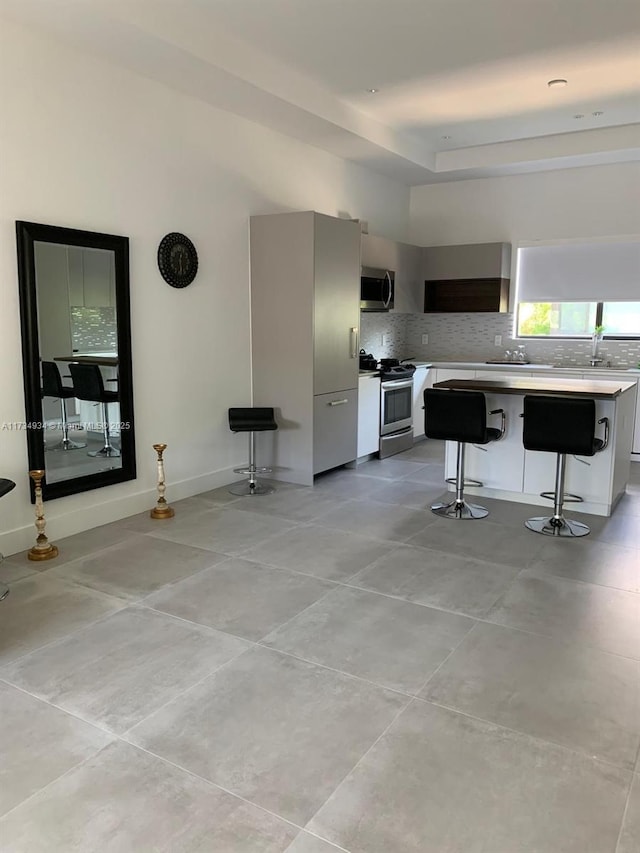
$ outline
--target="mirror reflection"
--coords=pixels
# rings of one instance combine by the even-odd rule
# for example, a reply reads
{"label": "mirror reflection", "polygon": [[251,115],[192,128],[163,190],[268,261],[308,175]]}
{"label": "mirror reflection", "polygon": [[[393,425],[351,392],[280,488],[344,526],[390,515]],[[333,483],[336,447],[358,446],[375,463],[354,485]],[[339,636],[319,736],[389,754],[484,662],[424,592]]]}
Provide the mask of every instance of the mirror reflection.
{"label": "mirror reflection", "polygon": [[135,468],[131,377],[128,272],[128,242],[127,238],[18,221],[17,225],[25,384],[30,468],[45,468],[45,499],[135,478]]}
{"label": "mirror reflection", "polygon": [[122,467],[120,444],[120,414],[118,386],[117,320],[114,251],[34,241],[37,307],[40,320],[38,329],[41,366],[43,422],[46,478],[48,483]]}

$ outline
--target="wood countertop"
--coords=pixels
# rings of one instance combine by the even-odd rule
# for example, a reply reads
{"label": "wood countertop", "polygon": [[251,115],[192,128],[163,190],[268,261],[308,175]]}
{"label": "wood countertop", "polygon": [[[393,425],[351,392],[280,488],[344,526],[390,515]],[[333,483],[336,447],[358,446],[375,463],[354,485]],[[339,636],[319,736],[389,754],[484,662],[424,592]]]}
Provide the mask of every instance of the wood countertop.
{"label": "wood countertop", "polygon": [[523,378],[518,378],[498,380],[477,379],[452,379],[435,383],[433,388],[440,389],[469,390],[497,394],[568,396],[586,397],[597,399],[612,399],[617,397],[622,393],[635,387],[634,382],[543,378]]}

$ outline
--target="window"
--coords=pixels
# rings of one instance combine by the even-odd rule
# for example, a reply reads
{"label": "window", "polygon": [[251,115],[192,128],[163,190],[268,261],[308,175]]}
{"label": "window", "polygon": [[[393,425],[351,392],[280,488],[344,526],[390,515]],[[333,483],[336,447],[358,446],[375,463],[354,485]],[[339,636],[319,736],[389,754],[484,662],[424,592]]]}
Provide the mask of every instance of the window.
{"label": "window", "polygon": [[[516,337],[571,338],[590,338],[596,327],[604,326],[604,338],[640,339],[640,239],[603,240],[540,243],[519,246],[517,250],[517,300]],[[610,301],[601,301],[605,294]]]}
{"label": "window", "polygon": [[596,326],[602,326],[604,339],[640,339],[640,302],[520,302],[517,307],[517,318],[516,337],[576,338],[590,338]]}

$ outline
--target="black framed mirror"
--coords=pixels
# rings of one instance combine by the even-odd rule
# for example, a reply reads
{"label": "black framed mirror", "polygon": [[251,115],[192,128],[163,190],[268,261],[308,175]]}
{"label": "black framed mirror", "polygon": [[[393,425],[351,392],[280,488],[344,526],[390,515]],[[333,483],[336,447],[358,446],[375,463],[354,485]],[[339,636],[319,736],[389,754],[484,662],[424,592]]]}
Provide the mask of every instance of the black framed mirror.
{"label": "black framed mirror", "polygon": [[126,237],[22,221],[16,223],[28,457],[30,469],[44,469],[43,498],[48,500],[133,479],[136,473],[130,321],[129,270],[129,241]]}

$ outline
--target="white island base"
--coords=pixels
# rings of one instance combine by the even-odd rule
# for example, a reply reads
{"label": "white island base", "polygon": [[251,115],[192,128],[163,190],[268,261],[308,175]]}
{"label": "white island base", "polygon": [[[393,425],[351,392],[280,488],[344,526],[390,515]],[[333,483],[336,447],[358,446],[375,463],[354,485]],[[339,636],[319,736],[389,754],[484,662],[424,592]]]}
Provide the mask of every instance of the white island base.
{"label": "white island base", "polygon": [[[557,456],[553,453],[525,451],[522,441],[522,428],[523,395],[529,393],[558,393],[563,380],[521,380],[509,383],[477,380],[450,380],[433,386],[483,391],[487,399],[487,411],[502,408],[506,415],[506,434],[500,441],[481,446],[466,445],[465,478],[482,481],[483,487],[465,486],[465,494],[545,506],[552,513],[553,501],[541,497],[540,493],[554,490]],[[606,449],[592,457],[567,456],[565,492],[581,496],[584,501],[565,504],[565,510],[609,517],[624,494],[630,471],[630,456],[633,434],[636,388],[635,384],[575,380],[570,384],[583,397],[587,388],[597,391],[587,395],[596,399],[596,420],[609,418],[610,436]],[[445,470],[447,479],[456,477],[457,442],[446,442]],[[604,425],[596,425],[596,437],[604,438]],[[488,417],[488,426],[499,426],[499,417]],[[455,486],[449,485],[449,491],[455,491]],[[570,390],[562,395],[571,396]]]}

